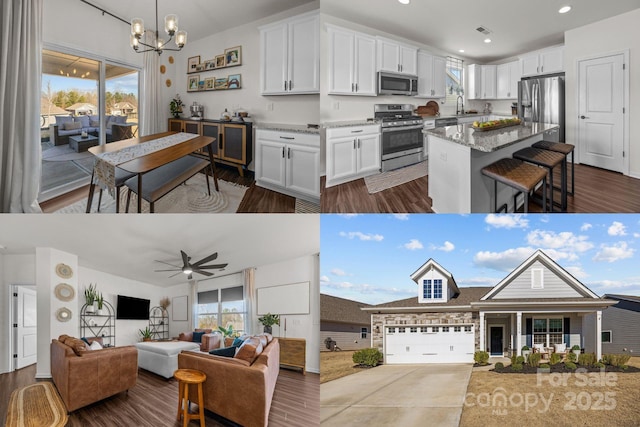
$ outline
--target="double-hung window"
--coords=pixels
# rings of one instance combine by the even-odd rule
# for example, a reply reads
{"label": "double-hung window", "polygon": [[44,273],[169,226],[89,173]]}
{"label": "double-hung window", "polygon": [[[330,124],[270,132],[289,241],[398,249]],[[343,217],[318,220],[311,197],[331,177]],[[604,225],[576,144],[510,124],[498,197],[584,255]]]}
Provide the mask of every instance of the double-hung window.
{"label": "double-hung window", "polygon": [[423,298],[426,299],[431,299],[432,297],[432,282],[430,279],[427,279],[423,280]]}
{"label": "double-hung window", "polygon": [[539,319],[533,319],[533,344],[543,344],[546,348],[554,344],[558,344],[563,343],[563,318]]}
{"label": "double-hung window", "polygon": [[234,331],[243,332],[245,331],[246,308],[243,295],[243,286],[232,287],[201,292],[198,293],[198,328],[209,328],[217,330],[218,326],[227,327],[232,324]]}
{"label": "double-hung window", "polygon": [[435,279],[433,282],[433,298],[436,299],[442,299],[442,279]]}

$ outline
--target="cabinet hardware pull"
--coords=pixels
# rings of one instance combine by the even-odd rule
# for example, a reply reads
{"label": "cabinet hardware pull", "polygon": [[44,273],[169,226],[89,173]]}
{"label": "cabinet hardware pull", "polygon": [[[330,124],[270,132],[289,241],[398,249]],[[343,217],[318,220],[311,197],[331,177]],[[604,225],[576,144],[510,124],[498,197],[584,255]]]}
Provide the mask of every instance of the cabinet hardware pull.
{"label": "cabinet hardware pull", "polygon": [[544,72],[544,67],[542,64],[541,68],[541,72]]}
{"label": "cabinet hardware pull", "polygon": [[358,83],[356,83],[355,88],[356,88],[356,92],[358,92]]}
{"label": "cabinet hardware pull", "polygon": [[354,92],[354,83],[352,83],[352,92]]}
{"label": "cabinet hardware pull", "polygon": [[287,158],[289,159],[291,158],[290,153],[290,148],[287,148]]}
{"label": "cabinet hardware pull", "polygon": [[287,81],[285,79],[284,84],[284,90],[287,91],[288,89],[287,85]]}
{"label": "cabinet hardware pull", "polygon": [[291,91],[293,86],[292,85],[292,80],[289,80],[289,90]]}
{"label": "cabinet hardware pull", "polygon": [[363,129],[359,129],[361,130],[354,130],[350,132],[352,133],[359,133],[363,132]]}
{"label": "cabinet hardware pull", "polygon": [[288,140],[294,140],[295,138],[296,137],[291,137],[281,136],[278,138]]}
{"label": "cabinet hardware pull", "polygon": [[359,139],[357,140],[358,144],[358,149],[362,148],[361,147],[361,140]]}
{"label": "cabinet hardware pull", "polygon": [[353,146],[354,150],[357,148],[356,143],[357,145],[357,141],[355,138],[353,142],[354,144],[354,148]]}
{"label": "cabinet hardware pull", "polygon": [[285,147],[282,147],[282,157],[285,158]]}

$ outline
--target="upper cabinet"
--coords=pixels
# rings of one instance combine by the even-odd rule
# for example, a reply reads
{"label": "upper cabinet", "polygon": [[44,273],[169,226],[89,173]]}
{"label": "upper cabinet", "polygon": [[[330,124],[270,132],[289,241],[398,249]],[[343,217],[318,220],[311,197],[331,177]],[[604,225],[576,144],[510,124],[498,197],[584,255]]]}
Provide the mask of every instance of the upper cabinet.
{"label": "upper cabinet", "polygon": [[564,47],[560,46],[529,53],[522,56],[519,58],[521,75],[523,77],[562,72],[564,71]]}
{"label": "upper cabinet", "polygon": [[336,95],[351,95],[376,96],[376,41],[375,37],[327,24],[327,29],[329,45],[328,50],[329,84],[328,93]]}
{"label": "upper cabinet", "polygon": [[418,89],[418,93],[417,98],[444,98],[446,95],[446,58],[432,55],[425,51],[419,50],[417,55]]}
{"label": "upper cabinet", "polygon": [[408,45],[392,40],[381,37],[377,37],[377,58],[378,64],[377,71],[397,72],[405,74],[417,75],[417,58],[418,48],[413,46]]}
{"label": "upper cabinet", "polygon": [[517,99],[518,94],[517,89],[518,83],[520,79],[520,68],[519,61],[513,61],[513,62],[502,64],[497,66],[497,99]]}
{"label": "upper cabinet", "polygon": [[467,75],[468,79],[467,84],[467,99],[492,99],[496,98],[496,65],[484,65],[470,64],[467,69]]}
{"label": "upper cabinet", "polygon": [[264,26],[260,28],[260,43],[261,57],[260,61],[261,73],[261,94],[266,95],[308,94],[319,93],[320,86],[319,19],[318,11],[314,11]]}
{"label": "upper cabinet", "polygon": [[496,99],[496,65],[481,65],[482,85],[482,99]]}

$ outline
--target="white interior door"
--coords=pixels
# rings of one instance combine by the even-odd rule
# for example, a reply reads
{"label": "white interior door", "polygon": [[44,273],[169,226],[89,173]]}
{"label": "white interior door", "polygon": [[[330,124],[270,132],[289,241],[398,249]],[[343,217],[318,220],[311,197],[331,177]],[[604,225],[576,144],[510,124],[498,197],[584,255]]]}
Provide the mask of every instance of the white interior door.
{"label": "white interior door", "polygon": [[624,101],[624,54],[619,54],[601,58],[579,61],[579,119],[578,142],[580,149],[582,163],[618,172],[624,172],[624,115],[623,111]]}
{"label": "white interior door", "polygon": [[15,359],[15,368],[19,369],[37,362],[37,302],[36,291],[22,286],[16,286],[17,290],[17,306],[15,312],[15,318],[14,322],[17,326],[16,328],[15,353],[18,356]]}

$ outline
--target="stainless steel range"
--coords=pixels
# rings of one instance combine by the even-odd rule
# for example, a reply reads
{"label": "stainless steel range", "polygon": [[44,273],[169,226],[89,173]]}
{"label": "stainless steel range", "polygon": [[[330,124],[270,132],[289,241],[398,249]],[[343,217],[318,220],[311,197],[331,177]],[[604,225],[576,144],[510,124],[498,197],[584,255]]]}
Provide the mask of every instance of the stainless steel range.
{"label": "stainless steel range", "polygon": [[374,118],[381,120],[382,134],[381,142],[382,164],[382,171],[388,171],[420,162],[424,159],[423,154],[423,120],[421,116],[417,116],[413,114],[413,106],[409,104],[376,104],[374,107]]}

